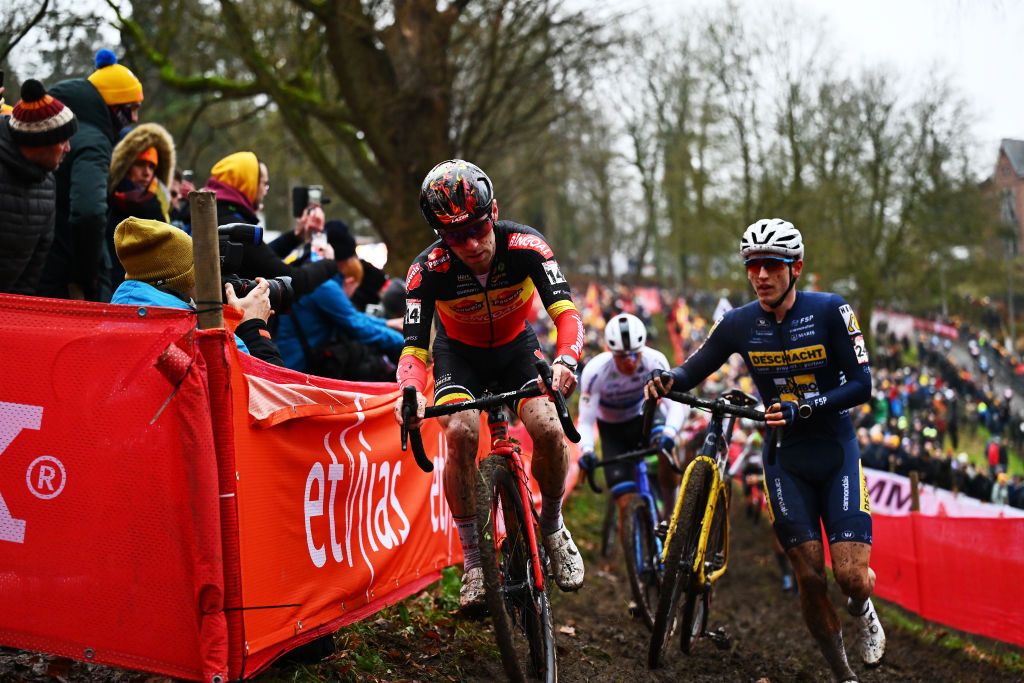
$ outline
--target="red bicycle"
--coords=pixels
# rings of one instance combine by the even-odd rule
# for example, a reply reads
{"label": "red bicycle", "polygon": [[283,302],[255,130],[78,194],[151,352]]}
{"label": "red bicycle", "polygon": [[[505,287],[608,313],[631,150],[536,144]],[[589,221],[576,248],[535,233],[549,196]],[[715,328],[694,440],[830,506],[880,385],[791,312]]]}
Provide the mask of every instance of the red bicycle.
{"label": "red bicycle", "polygon": [[[533,503],[519,444],[508,438],[508,416],[505,406],[521,399],[547,394],[554,400],[559,419],[567,437],[576,444],[580,440],[562,395],[551,389],[551,368],[544,360],[538,360],[536,364],[544,383],[531,384],[517,391],[485,395],[478,400],[427,407],[425,418],[472,410],[487,410],[491,452],[480,462],[476,490],[476,514],[478,519],[487,608],[492,620],[505,672],[512,681],[525,680],[523,662],[531,675],[548,682],[558,681],[553,619],[548,594],[551,576],[546,552],[540,542],[539,518]],[[408,429],[402,424],[402,450],[410,440],[417,465],[427,473],[434,469],[426,455],[418,429]],[[407,386],[403,395],[403,423],[415,414],[415,389]]]}

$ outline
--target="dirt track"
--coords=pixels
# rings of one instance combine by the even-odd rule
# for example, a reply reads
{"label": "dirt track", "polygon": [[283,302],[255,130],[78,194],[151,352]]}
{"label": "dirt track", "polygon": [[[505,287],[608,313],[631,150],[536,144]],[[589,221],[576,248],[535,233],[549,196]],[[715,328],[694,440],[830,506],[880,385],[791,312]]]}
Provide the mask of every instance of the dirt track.
{"label": "dirt track", "polygon": [[[556,595],[554,607],[558,633],[559,672],[561,681],[828,681],[828,673],[801,620],[796,596],[781,593],[765,522],[756,527],[734,512],[733,541],[729,572],[718,585],[709,628],[723,627],[731,637],[731,646],[723,652],[707,640],[699,642],[693,655],[686,658],[674,647],[664,668],[653,673],[646,668],[648,631],[627,615],[628,586],[619,553],[603,561],[597,558],[600,500],[588,493],[568,508],[567,517],[587,559],[587,583],[578,595]],[[356,630],[342,631],[342,650],[329,661],[315,667],[279,666],[258,677],[260,681],[374,680],[473,681],[492,683],[503,679],[486,625],[447,618],[443,612],[433,621],[400,628],[396,611],[390,610]],[[1020,681],[1022,676],[939,645],[930,644],[889,624],[887,655],[881,668],[868,671],[851,655],[851,663],[863,681],[920,681],[930,683],[950,681]],[[0,680],[141,682],[165,679],[8,651],[0,653]],[[357,641],[363,649],[380,655],[380,665],[369,670],[358,667]],[[848,651],[853,650],[852,622],[844,616]],[[431,596],[420,596],[419,602],[431,603]],[[439,589],[433,589],[434,601],[439,601]],[[841,596],[833,589],[837,605]]]}

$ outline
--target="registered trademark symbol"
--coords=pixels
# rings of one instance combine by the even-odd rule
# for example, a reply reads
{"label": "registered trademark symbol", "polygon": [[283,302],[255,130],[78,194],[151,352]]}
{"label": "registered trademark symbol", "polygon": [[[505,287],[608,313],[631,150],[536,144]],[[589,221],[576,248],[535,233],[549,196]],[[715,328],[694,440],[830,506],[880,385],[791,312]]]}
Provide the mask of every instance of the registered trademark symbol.
{"label": "registered trademark symbol", "polygon": [[66,481],[66,474],[63,464],[56,458],[52,456],[41,456],[32,461],[26,472],[26,482],[31,493],[41,499],[48,500],[56,497],[63,491]]}

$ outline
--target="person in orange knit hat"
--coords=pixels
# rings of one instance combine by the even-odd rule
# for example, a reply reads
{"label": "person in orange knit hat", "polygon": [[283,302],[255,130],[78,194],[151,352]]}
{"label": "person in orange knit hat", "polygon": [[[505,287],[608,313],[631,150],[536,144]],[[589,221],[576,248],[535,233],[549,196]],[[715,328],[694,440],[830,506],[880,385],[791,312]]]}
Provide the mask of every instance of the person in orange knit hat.
{"label": "person in orange knit hat", "polygon": [[[174,142],[170,134],[164,127],[154,123],[144,123],[135,127],[118,143],[113,152],[108,183],[110,213],[107,230],[108,248],[114,253],[114,230],[119,223],[129,216],[169,222],[170,195],[169,186],[176,161]],[[124,273],[118,261],[114,261],[111,272],[112,282],[115,287],[124,279]]]}
{"label": "person in orange knit hat", "polygon": [[143,96],[142,84],[130,70],[118,63],[112,51],[104,49],[97,52],[94,72],[87,78],[69,79],[56,84],[50,93],[70,108],[78,118],[80,128],[71,140],[71,150],[56,173],[58,203],[54,241],[43,270],[37,293],[43,296],[109,301],[113,288],[111,280],[113,256],[106,242],[108,211],[108,175],[112,152],[124,128],[136,121]]}

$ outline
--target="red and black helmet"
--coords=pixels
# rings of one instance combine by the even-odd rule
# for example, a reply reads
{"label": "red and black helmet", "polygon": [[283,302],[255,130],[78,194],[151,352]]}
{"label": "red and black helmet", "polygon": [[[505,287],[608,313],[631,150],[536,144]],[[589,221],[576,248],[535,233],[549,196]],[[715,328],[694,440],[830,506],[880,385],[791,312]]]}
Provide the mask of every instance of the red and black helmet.
{"label": "red and black helmet", "polygon": [[455,229],[490,215],[493,202],[493,186],[488,176],[476,165],[460,159],[455,159],[441,162],[428,172],[421,185],[420,200],[421,211],[428,224],[436,231]]}

